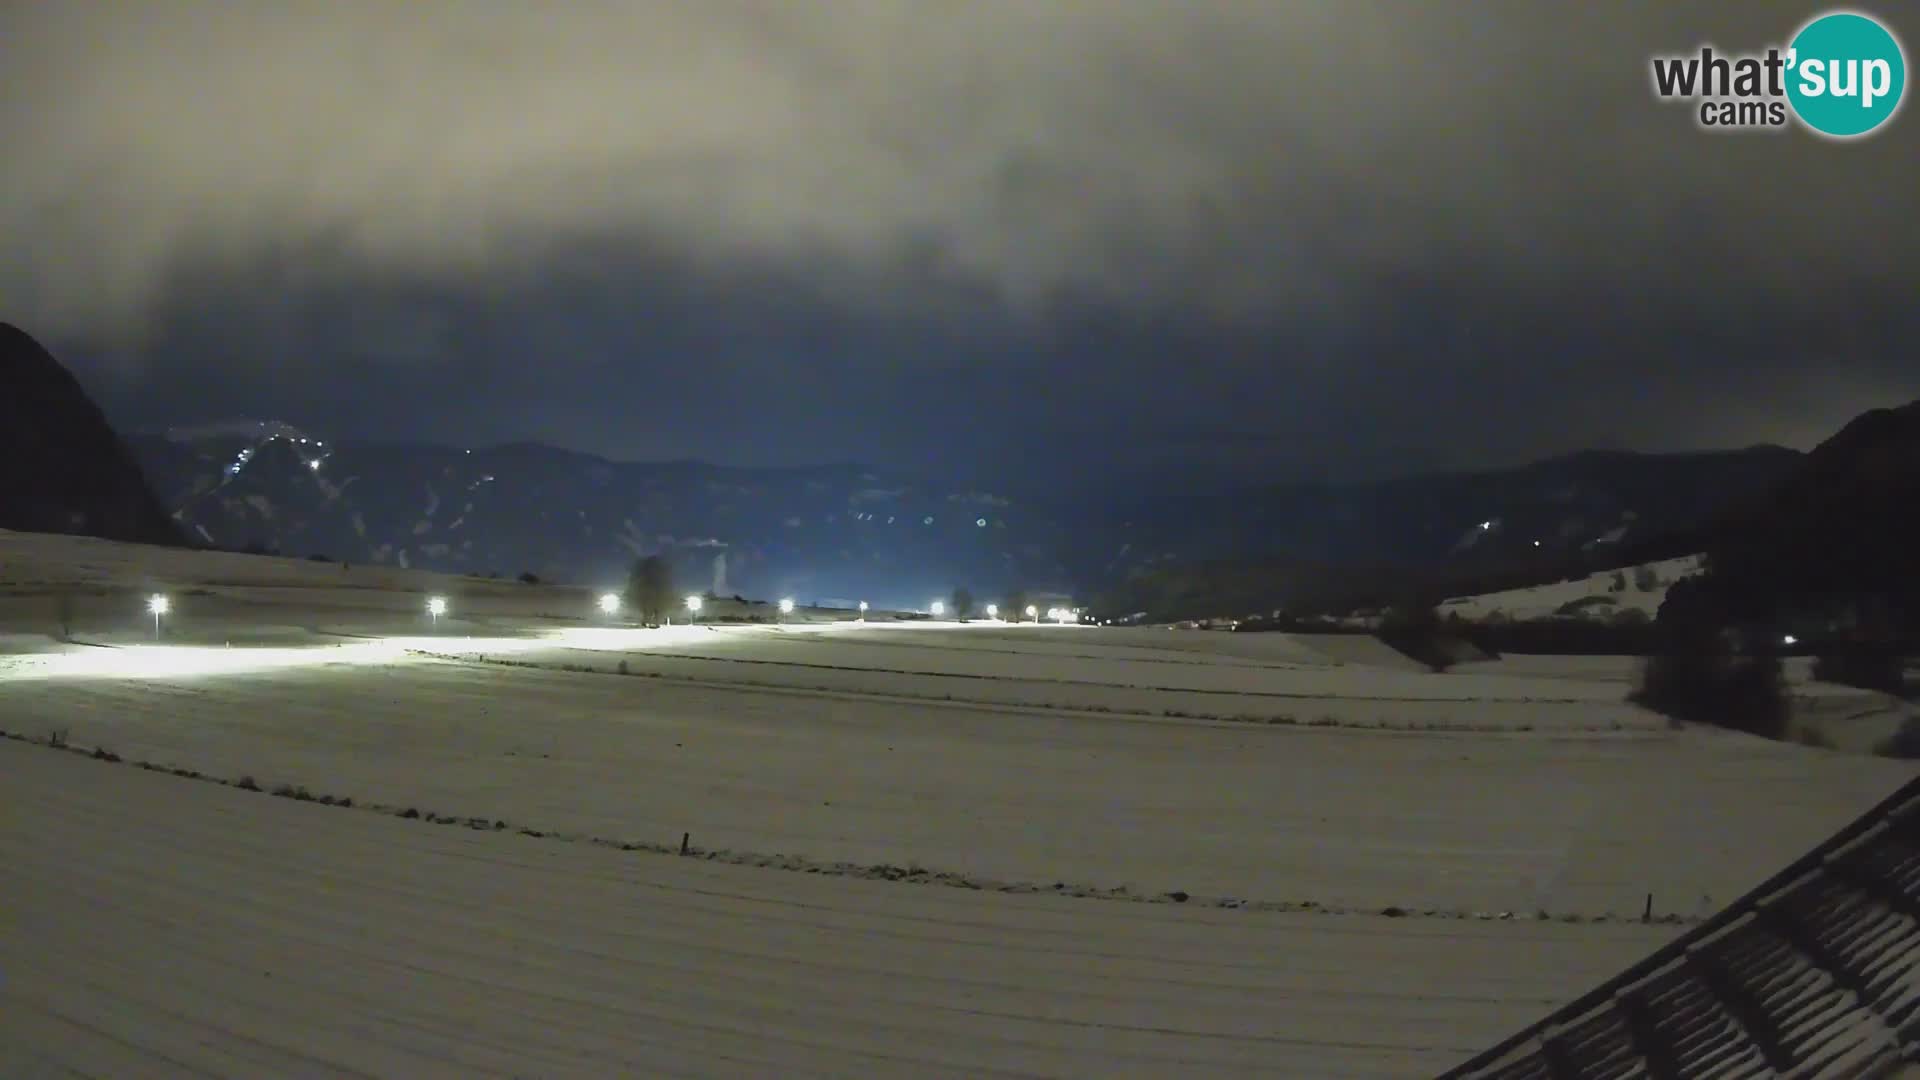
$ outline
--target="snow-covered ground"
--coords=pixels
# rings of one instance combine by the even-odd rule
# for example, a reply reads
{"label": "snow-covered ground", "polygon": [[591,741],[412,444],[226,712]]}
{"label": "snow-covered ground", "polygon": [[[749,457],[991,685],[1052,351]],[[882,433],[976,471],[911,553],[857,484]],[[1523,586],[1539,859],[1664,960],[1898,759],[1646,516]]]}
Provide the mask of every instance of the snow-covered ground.
{"label": "snow-covered ground", "polygon": [[1616,571],[1606,571],[1570,581],[1446,600],[1438,607],[1442,615],[1453,614],[1472,620],[1500,617],[1516,620],[1544,618],[1560,614],[1571,604],[1581,604],[1577,614],[1589,619],[1605,619],[1627,611],[1636,611],[1651,617],[1656,615],[1670,585],[1700,568],[1701,556],[1689,556]]}
{"label": "snow-covered ground", "polygon": [[[824,621],[648,630],[606,625],[582,591],[0,534],[0,730],[115,752],[121,764],[0,740],[8,917],[0,931],[0,1076],[64,1067],[111,1076],[180,1071],[590,1075],[647,1072],[1430,1075],[1627,964],[1678,928],[1634,922],[1649,892],[1661,914],[1705,915],[1820,840],[1913,775],[1912,766],[1707,731],[1677,731],[1625,703],[1619,661],[1509,659],[1442,676],[1379,662],[1353,639],[1093,628]],[[354,799],[353,809],[317,806],[140,769],[135,762]],[[50,598],[85,587],[70,645],[52,637]],[[139,600],[161,586],[178,601],[160,645]],[[437,630],[422,623],[420,597],[445,591],[455,607]],[[871,881],[881,867],[925,867],[907,882]],[[499,823],[477,831],[424,818]]]}
{"label": "snow-covered ground", "polygon": [[1425,1076],[1463,1059],[1670,937],[1675,927],[1350,918],[996,893],[799,874],[442,826],[273,798],[0,741],[11,821],[0,833],[7,896],[0,943],[0,1076],[491,1076]]}

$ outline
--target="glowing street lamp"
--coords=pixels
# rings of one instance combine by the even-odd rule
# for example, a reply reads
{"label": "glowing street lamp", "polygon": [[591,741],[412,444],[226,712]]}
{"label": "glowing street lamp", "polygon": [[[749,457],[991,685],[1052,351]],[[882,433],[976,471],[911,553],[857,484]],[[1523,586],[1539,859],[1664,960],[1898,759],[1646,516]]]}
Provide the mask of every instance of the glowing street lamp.
{"label": "glowing street lamp", "polygon": [[986,605],[985,612],[989,619],[998,619],[998,609],[997,605],[991,603]]}
{"label": "glowing street lamp", "polygon": [[1028,605],[1025,609],[1025,614],[1029,619],[1038,620],[1038,608],[1034,605]]}
{"label": "glowing street lamp", "polygon": [[155,594],[147,601],[147,610],[154,616],[155,634],[156,640],[160,635],[162,617],[170,611],[170,602],[168,597],[160,594]]}
{"label": "glowing street lamp", "polygon": [[794,611],[795,605],[794,599],[790,598],[782,598],[779,602],[779,610],[783,615],[790,614]]}
{"label": "glowing street lamp", "polygon": [[943,602],[936,600],[930,604],[930,611],[933,616],[938,617],[942,616],[945,610],[945,606]]}
{"label": "glowing street lamp", "polygon": [[618,594],[609,592],[601,595],[598,601],[599,610],[604,614],[611,616],[619,612],[621,604]]}
{"label": "glowing street lamp", "polygon": [[703,598],[697,595],[688,595],[685,600],[685,606],[693,622],[697,623],[697,617],[703,606]]}
{"label": "glowing street lamp", "polygon": [[859,621],[865,622],[865,615],[869,608],[869,603],[863,600],[858,603]]}
{"label": "glowing street lamp", "polygon": [[443,597],[435,596],[429,598],[427,602],[427,610],[431,618],[433,626],[437,631],[437,624],[438,618],[447,612],[447,600]]}

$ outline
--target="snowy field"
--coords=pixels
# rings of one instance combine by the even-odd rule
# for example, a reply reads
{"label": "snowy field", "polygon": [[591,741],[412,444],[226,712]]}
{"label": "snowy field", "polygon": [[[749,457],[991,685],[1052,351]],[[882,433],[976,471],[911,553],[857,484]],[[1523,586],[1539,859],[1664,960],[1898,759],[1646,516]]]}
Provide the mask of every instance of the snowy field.
{"label": "snowy field", "polygon": [[[1911,765],[1705,731],[1678,731],[1624,703],[1621,662],[1599,658],[1509,659],[1442,676],[1413,670],[1366,638],[798,618],[788,624],[625,629],[591,616],[591,591],[143,548],[0,533],[0,730],[112,750],[120,764],[0,740],[8,813],[0,857],[22,886],[0,931],[0,1076],[62,1066],[102,1075],[361,1071],[376,1075],[823,1073],[1429,1075],[1581,992],[1682,928],[1637,922],[1648,893],[1661,916],[1703,917],[1813,845],[1912,776]],[[139,763],[351,800],[347,810],[134,767]],[[160,643],[138,602],[153,589],[176,598]],[[57,640],[53,599],[78,588],[70,644]],[[426,594],[450,596],[449,618],[429,627],[419,612]]]}
{"label": "snowy field", "polygon": [[0,938],[0,1076],[337,1076],[434,1077],[671,1075],[806,1076],[1423,1076],[1464,1058],[1664,940],[1673,928],[1345,918],[1024,896],[784,873],[445,827],[293,802],[0,741],[0,774],[29,819],[0,832],[9,910]]}

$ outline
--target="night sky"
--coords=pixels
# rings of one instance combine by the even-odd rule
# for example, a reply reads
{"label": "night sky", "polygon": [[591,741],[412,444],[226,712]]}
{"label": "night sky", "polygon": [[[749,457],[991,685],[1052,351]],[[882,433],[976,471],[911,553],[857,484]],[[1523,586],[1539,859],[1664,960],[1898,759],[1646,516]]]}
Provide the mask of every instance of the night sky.
{"label": "night sky", "polygon": [[[864,0],[470,4],[351,0],[250,4],[0,3],[0,314],[53,346],[125,427],[270,416],[338,437],[481,443],[530,438],[618,457],[770,465],[849,461],[1098,489],[1224,469],[1235,479],[1347,478],[1438,467],[1506,464],[1588,446],[1670,449],[1813,443],[1865,408],[1920,398],[1920,122],[1909,108],[1876,137],[1840,145],[1797,131],[1711,135],[1650,93],[1650,54],[1779,45],[1817,8],[1751,0],[1647,4],[1061,0]],[[1914,56],[1920,9],[1881,5]]]}

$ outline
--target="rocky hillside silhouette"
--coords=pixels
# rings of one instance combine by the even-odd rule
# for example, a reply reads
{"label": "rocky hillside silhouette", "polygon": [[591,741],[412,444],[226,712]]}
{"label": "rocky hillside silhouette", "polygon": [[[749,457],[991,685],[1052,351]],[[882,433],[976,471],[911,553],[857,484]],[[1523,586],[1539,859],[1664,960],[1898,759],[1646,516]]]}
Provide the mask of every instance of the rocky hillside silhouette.
{"label": "rocky hillside silhouette", "polygon": [[1910,630],[1920,629],[1920,400],[1901,407],[1867,411],[1811,452],[1795,471],[1762,496],[1737,504],[1715,522],[1703,546],[1726,593],[1752,618],[1812,613],[1898,622]]}
{"label": "rocky hillside silhouette", "polygon": [[181,533],[150,489],[131,453],[78,382],[45,348],[19,328],[0,322],[0,529],[88,535],[117,540],[173,545],[183,543]]}

